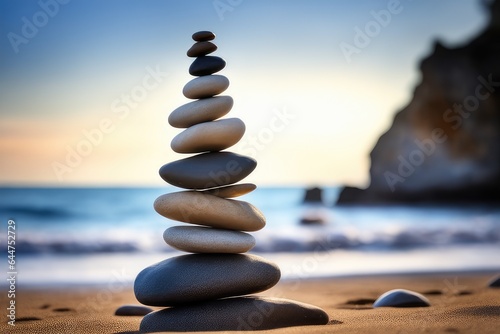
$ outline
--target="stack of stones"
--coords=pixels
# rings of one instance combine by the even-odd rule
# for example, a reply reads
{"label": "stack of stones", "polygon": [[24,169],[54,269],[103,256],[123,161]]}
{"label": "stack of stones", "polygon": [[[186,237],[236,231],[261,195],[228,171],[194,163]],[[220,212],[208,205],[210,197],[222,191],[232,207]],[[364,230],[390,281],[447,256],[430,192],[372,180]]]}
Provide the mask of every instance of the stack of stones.
{"label": "stack of stones", "polygon": [[216,96],[227,89],[229,82],[225,76],[213,74],[224,68],[226,63],[221,57],[207,56],[218,48],[211,41],[216,37],[212,32],[200,31],[191,36],[196,42],[187,52],[188,57],[196,57],[189,70],[190,74],[197,77],[184,86],[183,93],[185,97],[197,100],[179,107],[169,115],[169,124],[174,127],[186,129],[172,139],[171,147],[175,152],[195,155],[166,164],[160,170],[160,176],[170,184],[187,190],[163,195],[156,199],[154,207],[159,214],[170,219],[197,225],[193,226],[175,226],[167,229],[163,236],[166,243],[179,250],[194,253],[170,258],[146,268],[138,274],[134,286],[135,296],[141,303],[152,306],[169,307],[145,316],[141,323],[141,332],[176,331],[256,330],[302,325],[325,324],[329,321],[327,314],[317,307],[284,299],[268,298],[247,295],[267,290],[280,280],[280,269],[273,263],[255,255],[246,254],[255,244],[255,238],[246,232],[258,231],[265,226],[265,217],[256,207],[245,201],[231,199],[252,191],[257,187],[251,183],[236,184],[251,173],[256,166],[256,161],[252,158],[221,150],[229,148],[241,139],[245,131],[245,124],[238,118],[219,119],[230,111],[234,102],[230,96]]}

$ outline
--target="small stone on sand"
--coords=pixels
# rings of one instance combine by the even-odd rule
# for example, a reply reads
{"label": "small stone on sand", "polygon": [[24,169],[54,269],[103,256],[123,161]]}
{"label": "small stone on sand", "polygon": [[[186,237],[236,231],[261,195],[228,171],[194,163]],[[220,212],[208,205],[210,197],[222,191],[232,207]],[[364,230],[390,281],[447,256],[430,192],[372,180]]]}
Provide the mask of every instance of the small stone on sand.
{"label": "small stone on sand", "polygon": [[146,306],[140,305],[122,305],[124,306],[120,306],[115,312],[115,315],[120,316],[143,316],[153,311],[154,310]]}
{"label": "small stone on sand", "polygon": [[395,289],[387,292],[381,295],[373,304],[373,308],[382,307],[425,307],[430,306],[429,300],[421,294],[419,293],[404,289]]}

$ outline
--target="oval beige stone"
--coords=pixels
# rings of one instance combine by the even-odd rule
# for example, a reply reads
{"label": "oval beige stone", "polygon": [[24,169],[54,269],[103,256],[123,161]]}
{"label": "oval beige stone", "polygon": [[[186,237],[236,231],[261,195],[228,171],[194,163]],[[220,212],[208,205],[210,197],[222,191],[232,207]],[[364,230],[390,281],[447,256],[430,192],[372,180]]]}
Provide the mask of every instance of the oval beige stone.
{"label": "oval beige stone", "polygon": [[210,189],[202,191],[202,193],[214,195],[223,198],[231,198],[241,196],[251,192],[257,188],[255,184],[249,183],[243,183],[239,184]]}
{"label": "oval beige stone", "polygon": [[172,150],[178,153],[198,153],[208,151],[219,151],[232,146],[238,142],[243,136],[245,132],[245,124],[239,118],[229,118],[216,121],[201,123],[192,126],[175,136],[171,142],[171,146]]}
{"label": "oval beige stone", "polygon": [[265,225],[265,218],[261,211],[248,202],[221,198],[216,196],[195,191],[184,191],[161,195],[154,201],[154,209],[161,215],[172,220],[224,229],[238,230],[243,231],[256,231],[262,229]]}
{"label": "oval beige stone", "polygon": [[169,116],[168,121],[171,126],[178,128],[186,128],[199,123],[211,121],[219,118],[227,114],[231,109],[233,105],[233,99],[229,96],[217,96],[215,97],[207,98],[185,104],[174,110]]}
{"label": "oval beige stone", "polygon": [[208,75],[194,78],[186,84],[183,89],[183,93],[185,97],[192,99],[197,99],[210,97],[221,93],[225,91],[229,86],[229,80],[225,76],[219,75]]}
{"label": "oval beige stone", "polygon": [[167,244],[176,249],[187,252],[198,253],[243,253],[248,251],[255,246],[255,238],[249,234],[244,232],[222,229],[217,229],[208,227],[194,226],[174,226],[164,231],[163,238]]}

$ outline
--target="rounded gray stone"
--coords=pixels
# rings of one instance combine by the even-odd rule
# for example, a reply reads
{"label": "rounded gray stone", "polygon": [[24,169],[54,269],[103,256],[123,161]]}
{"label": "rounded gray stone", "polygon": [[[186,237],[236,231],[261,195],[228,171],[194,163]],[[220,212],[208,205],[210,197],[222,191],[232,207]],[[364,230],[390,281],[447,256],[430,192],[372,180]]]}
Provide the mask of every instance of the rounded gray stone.
{"label": "rounded gray stone", "polygon": [[383,294],[374,302],[373,306],[374,308],[381,307],[425,307],[430,306],[430,302],[426,297],[419,293],[404,289],[395,289],[387,292]]}
{"label": "rounded gray stone", "polygon": [[271,298],[252,296],[246,296],[205,302],[193,305],[169,308],[151,313],[144,317],[140,325],[140,332],[184,331],[188,332],[203,331],[245,331],[266,330],[296,326],[325,325],[329,322],[328,314],[323,310],[315,306],[286,299]]}
{"label": "rounded gray stone", "polygon": [[198,42],[194,44],[193,45],[187,52],[187,56],[190,57],[194,57],[203,56],[211,53],[217,50],[217,46],[214,44],[208,41],[201,41],[203,42]]}
{"label": "rounded gray stone", "polygon": [[174,137],[171,142],[171,146],[172,150],[178,153],[197,153],[209,151],[220,151],[235,145],[243,136],[245,132],[245,124],[239,118],[227,118],[215,121],[202,123],[194,125],[188,128]]}
{"label": "rounded gray stone", "polygon": [[219,94],[225,91],[229,86],[229,81],[226,76],[220,75],[209,75],[205,76],[201,76],[191,80],[184,86],[183,91],[183,95],[187,98],[194,99],[198,99],[211,97]]}
{"label": "rounded gray stone", "polygon": [[143,316],[149,313],[154,312],[152,311],[154,310],[149,307],[141,305],[122,305],[115,311],[115,315],[120,316]]}
{"label": "rounded gray stone", "polygon": [[167,244],[176,249],[187,252],[196,253],[243,253],[248,251],[255,246],[255,238],[250,234],[239,231],[212,228],[197,226],[173,226],[164,231],[163,238]]}
{"label": "rounded gray stone", "polygon": [[175,161],[164,165],[160,168],[159,173],[162,179],[168,183],[175,186],[188,189],[205,189],[232,184],[238,182],[246,177],[255,169],[257,162],[252,158],[230,152],[211,152],[199,154],[188,158]]}
{"label": "rounded gray stone", "polygon": [[229,96],[216,96],[214,97],[202,99],[185,104],[174,110],[169,116],[168,121],[171,126],[178,128],[187,128],[193,125],[204,122],[212,121],[226,115],[231,109],[233,105],[233,99]]}
{"label": "rounded gray stone", "polygon": [[194,76],[203,76],[210,75],[219,71],[223,69],[226,65],[225,60],[219,57],[215,56],[202,56],[196,58],[190,66],[189,69],[189,73]]}
{"label": "rounded gray stone", "polygon": [[162,195],[157,198],[154,203],[154,209],[161,215],[170,219],[195,224],[208,226],[217,228],[244,231],[256,231],[262,229],[265,225],[266,221],[264,215],[258,209],[248,202],[222,198],[212,195],[196,191],[182,191]]}
{"label": "rounded gray stone", "polygon": [[216,35],[213,32],[209,31],[198,31],[192,35],[192,39],[199,42],[202,41],[207,41],[215,39]]}
{"label": "rounded gray stone", "polygon": [[264,291],[275,285],[280,280],[280,270],[275,264],[263,258],[254,255],[242,254],[190,254],[167,259],[144,269],[137,276],[134,283],[134,292],[138,301],[143,304],[153,306],[172,306],[190,304],[216,299],[234,296],[239,296]]}

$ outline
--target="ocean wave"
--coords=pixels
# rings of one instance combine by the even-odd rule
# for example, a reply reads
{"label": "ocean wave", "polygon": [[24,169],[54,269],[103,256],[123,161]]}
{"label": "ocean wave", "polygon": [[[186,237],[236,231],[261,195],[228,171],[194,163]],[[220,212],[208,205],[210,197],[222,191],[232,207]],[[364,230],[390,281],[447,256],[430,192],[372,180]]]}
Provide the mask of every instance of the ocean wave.
{"label": "ocean wave", "polygon": [[[255,235],[257,242],[252,251],[256,252],[281,253],[285,252],[292,253],[340,250],[376,250],[393,251],[440,246],[453,246],[469,244],[500,244],[500,228],[493,228],[480,231],[461,229],[443,229],[427,230],[409,229],[393,232],[354,233],[350,231],[341,232],[327,229],[288,229],[288,233],[277,230],[259,232]],[[129,234],[128,236],[117,239],[105,239],[101,236],[97,237],[67,240],[60,238],[48,240],[46,236],[42,238],[38,236],[26,237],[17,242],[16,252],[23,254],[71,254],[115,253],[158,252],[170,252],[175,250],[165,244],[161,238],[152,238],[148,235],[147,242],[142,241]]]}
{"label": "ocean wave", "polygon": [[16,217],[20,215],[24,216],[28,216],[40,218],[67,218],[73,215],[67,210],[61,208],[41,207],[28,206],[18,205],[13,205],[9,206],[0,206],[0,214],[9,216]]}
{"label": "ocean wave", "polygon": [[110,241],[97,243],[89,242],[72,242],[50,241],[28,241],[24,240],[18,242],[16,246],[16,252],[19,254],[66,254],[70,255],[104,253],[125,253],[138,252],[144,250],[140,246],[133,242],[116,242]]}
{"label": "ocean wave", "polygon": [[265,252],[296,252],[327,251],[340,249],[373,250],[384,250],[391,251],[426,247],[441,246],[454,246],[464,244],[500,244],[500,228],[480,232],[476,232],[471,230],[435,230],[431,231],[427,230],[406,230],[395,233],[378,233],[371,235],[367,235],[347,233],[346,234],[336,233],[319,234],[314,237],[310,237],[305,239],[293,238],[286,238],[275,235],[262,242],[257,241],[257,244],[253,250]]}

